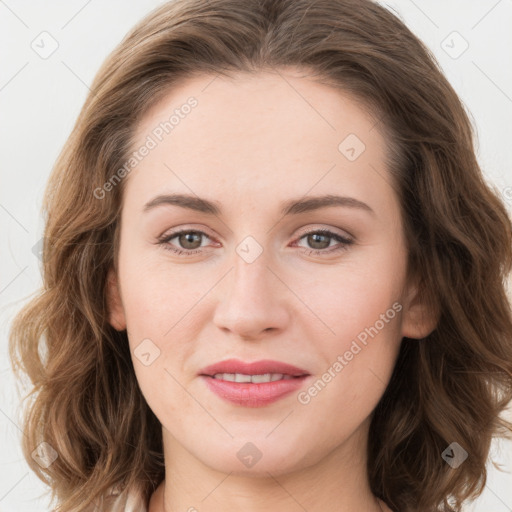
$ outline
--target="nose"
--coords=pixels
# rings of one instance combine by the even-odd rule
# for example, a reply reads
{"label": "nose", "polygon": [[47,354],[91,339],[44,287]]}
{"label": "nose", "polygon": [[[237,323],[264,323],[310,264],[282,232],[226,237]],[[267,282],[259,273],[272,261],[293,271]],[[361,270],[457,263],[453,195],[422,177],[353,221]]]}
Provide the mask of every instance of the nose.
{"label": "nose", "polygon": [[266,333],[276,333],[285,329],[290,315],[286,302],[292,295],[283,282],[277,276],[275,270],[270,268],[264,251],[256,260],[249,263],[235,253],[232,261],[234,267],[222,281],[217,288],[217,303],[214,318],[214,324],[220,329],[235,336],[242,338],[255,340],[262,337]]}

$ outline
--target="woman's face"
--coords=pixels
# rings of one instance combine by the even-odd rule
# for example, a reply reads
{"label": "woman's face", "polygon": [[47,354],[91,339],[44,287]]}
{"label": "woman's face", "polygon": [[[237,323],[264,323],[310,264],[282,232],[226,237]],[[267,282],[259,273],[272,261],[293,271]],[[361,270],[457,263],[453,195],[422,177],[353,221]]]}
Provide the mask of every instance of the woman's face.
{"label": "woman's face", "polygon": [[[276,74],[238,75],[235,80],[205,76],[188,80],[175,88],[144,117],[137,130],[134,149],[141,158],[125,179],[118,273],[109,280],[111,323],[118,329],[127,329],[134,367],[142,393],[163,426],[164,444],[169,453],[186,453],[210,467],[224,472],[277,474],[316,464],[329,454],[347,452],[350,439],[363,439],[371,414],[388,384],[403,336],[422,337],[430,328],[420,321],[420,306],[415,299],[415,289],[406,282],[406,249],[398,199],[385,163],[386,142],[375,121],[345,94],[290,72]],[[279,366],[248,370],[244,374],[272,373],[276,383],[233,382],[221,373],[244,372],[213,370],[222,378],[205,376],[207,366],[230,359],[248,362],[272,360],[298,367],[306,377],[279,377]],[[169,199],[180,194],[180,202]]]}

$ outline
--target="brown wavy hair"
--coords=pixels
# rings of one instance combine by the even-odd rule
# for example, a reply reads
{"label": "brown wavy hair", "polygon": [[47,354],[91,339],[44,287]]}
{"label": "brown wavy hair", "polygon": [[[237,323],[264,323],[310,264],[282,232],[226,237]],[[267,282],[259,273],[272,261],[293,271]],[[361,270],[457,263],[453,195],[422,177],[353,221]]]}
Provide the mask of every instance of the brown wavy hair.
{"label": "brown wavy hair", "polygon": [[[46,222],[42,258],[43,289],[18,313],[11,327],[9,346],[14,371],[27,373],[33,385],[24,400],[32,398],[24,414],[23,454],[34,472],[50,486],[60,512],[82,511],[112,486],[137,487],[148,498],[164,477],[161,425],[142,397],[133,368],[126,331],[117,331],[109,324],[106,291],[107,271],[117,268],[119,224],[124,179],[99,201],[93,193],[111,178],[133,152],[133,136],[139,119],[177,83],[195,75],[226,75],[283,69],[289,66],[307,71],[309,77],[348,93],[375,115],[390,143],[388,169],[401,205],[407,239],[409,275],[418,277],[423,296],[438,314],[437,327],[425,340],[404,339],[390,382],[373,414],[369,437],[367,466],[372,492],[396,511],[458,511],[465,500],[476,498],[484,489],[491,440],[497,436],[509,437],[512,427],[502,414],[512,399],[512,314],[506,286],[512,263],[512,224],[498,193],[485,181],[475,155],[472,126],[467,112],[429,50],[393,13],[369,0],[207,0],[176,0],[160,6],[135,26],[102,64],[70,136],[56,162],[48,182],[43,207]],[[53,447],[59,456],[46,470],[35,463],[30,454],[43,440]],[[468,452],[468,457],[456,470],[445,462],[440,454],[454,440]]]}

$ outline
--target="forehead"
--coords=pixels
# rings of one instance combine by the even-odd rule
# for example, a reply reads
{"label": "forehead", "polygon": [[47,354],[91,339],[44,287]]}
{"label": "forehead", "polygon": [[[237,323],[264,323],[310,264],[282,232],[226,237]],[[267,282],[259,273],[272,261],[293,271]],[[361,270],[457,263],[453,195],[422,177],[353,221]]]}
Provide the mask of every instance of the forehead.
{"label": "forehead", "polygon": [[203,196],[215,194],[223,201],[250,192],[255,198],[259,193],[268,195],[269,187],[279,195],[286,189],[293,196],[305,194],[315,186],[315,192],[327,192],[331,187],[342,185],[355,194],[365,181],[381,181],[385,171],[386,140],[376,125],[376,118],[346,93],[289,70],[236,75],[232,78],[204,75],[188,79],[171,88],[167,95],[147,112],[136,128],[133,151],[147,145],[152,147],[129,174],[126,194],[136,189],[138,195],[146,196],[168,186]]}

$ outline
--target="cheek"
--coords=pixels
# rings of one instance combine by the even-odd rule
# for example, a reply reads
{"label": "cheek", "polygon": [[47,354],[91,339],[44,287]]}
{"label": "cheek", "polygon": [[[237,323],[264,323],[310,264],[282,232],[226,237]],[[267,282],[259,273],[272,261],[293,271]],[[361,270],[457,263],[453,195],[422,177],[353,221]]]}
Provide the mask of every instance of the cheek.
{"label": "cheek", "polygon": [[[194,341],[199,338],[203,322],[199,321],[199,316],[205,314],[201,301],[211,285],[209,279],[204,279],[189,265],[187,272],[160,259],[139,256],[133,251],[121,261],[119,271],[122,284],[122,297],[126,320],[128,337],[135,371],[143,393],[150,405],[171,395],[176,399],[173,404],[181,402],[177,399],[184,392],[178,382],[185,383],[180,375],[185,372],[187,363],[196,348]],[[181,396],[185,402],[187,395]]]}
{"label": "cheek", "polygon": [[378,330],[385,332],[387,336],[398,332],[401,306],[400,302],[405,278],[405,258],[402,251],[389,249],[385,250],[366,251],[364,255],[358,254],[337,266],[324,270],[322,275],[315,275],[300,292],[306,297],[311,308],[325,323],[330,328],[331,334],[325,339],[331,339],[336,350],[346,348],[352,340],[362,333],[360,338],[364,338],[365,330],[377,325]]}
{"label": "cheek", "polygon": [[331,333],[322,326],[311,328],[311,339],[317,339],[316,350],[324,364],[315,379],[297,400],[310,412],[308,418],[312,429],[322,429],[335,437],[347,435],[371,414],[385,390],[393,370],[401,343],[400,328],[402,306],[400,302],[400,282],[396,274],[388,273],[386,279],[381,272],[356,272],[352,271],[337,282],[330,281],[329,292],[337,298],[322,304],[328,294],[324,292],[311,302],[318,311],[323,311],[322,319],[330,326]]}
{"label": "cheek", "polygon": [[398,334],[398,330],[401,309],[399,287],[393,279],[374,279],[373,276],[353,274],[350,279],[345,280],[345,287],[340,290],[337,303],[337,315],[332,317],[333,329],[340,336],[337,336],[339,343],[338,348],[348,350],[352,340],[358,339],[363,345],[368,338],[382,334],[383,338],[392,339],[394,334]]}
{"label": "cheek", "polygon": [[181,325],[182,319],[187,321],[188,311],[193,312],[193,307],[205,293],[205,283],[201,284],[201,278],[193,272],[191,265],[186,273],[175,265],[170,265],[160,254],[160,258],[139,256],[134,252],[123,259],[120,265],[123,299],[128,331],[134,339],[143,336],[149,337],[153,336],[158,339],[165,339],[169,336],[171,331]]}
{"label": "cheek", "polygon": [[186,363],[195,349],[192,342],[198,335],[197,313],[202,309],[194,306],[204,294],[200,286],[187,286],[175,271],[171,274],[170,269],[158,268],[150,262],[133,257],[130,261],[126,259],[120,272],[123,285],[123,297],[129,342],[135,374],[141,390],[149,406],[163,423],[162,411],[177,424],[181,423],[192,406],[190,396],[184,389],[188,384],[183,374]]}
{"label": "cheek", "polygon": [[380,251],[368,251],[364,258],[355,258],[345,265],[329,269],[330,274],[309,282],[309,296],[305,287],[300,292],[311,309],[317,313],[322,322],[312,319],[309,323],[309,338],[318,340],[316,349],[324,362],[321,387],[325,382],[330,391],[323,393],[318,403],[325,401],[324,406],[334,403],[339,405],[358,404],[362,407],[375,405],[390,378],[401,342],[401,296],[405,275],[405,253],[398,247]]}

